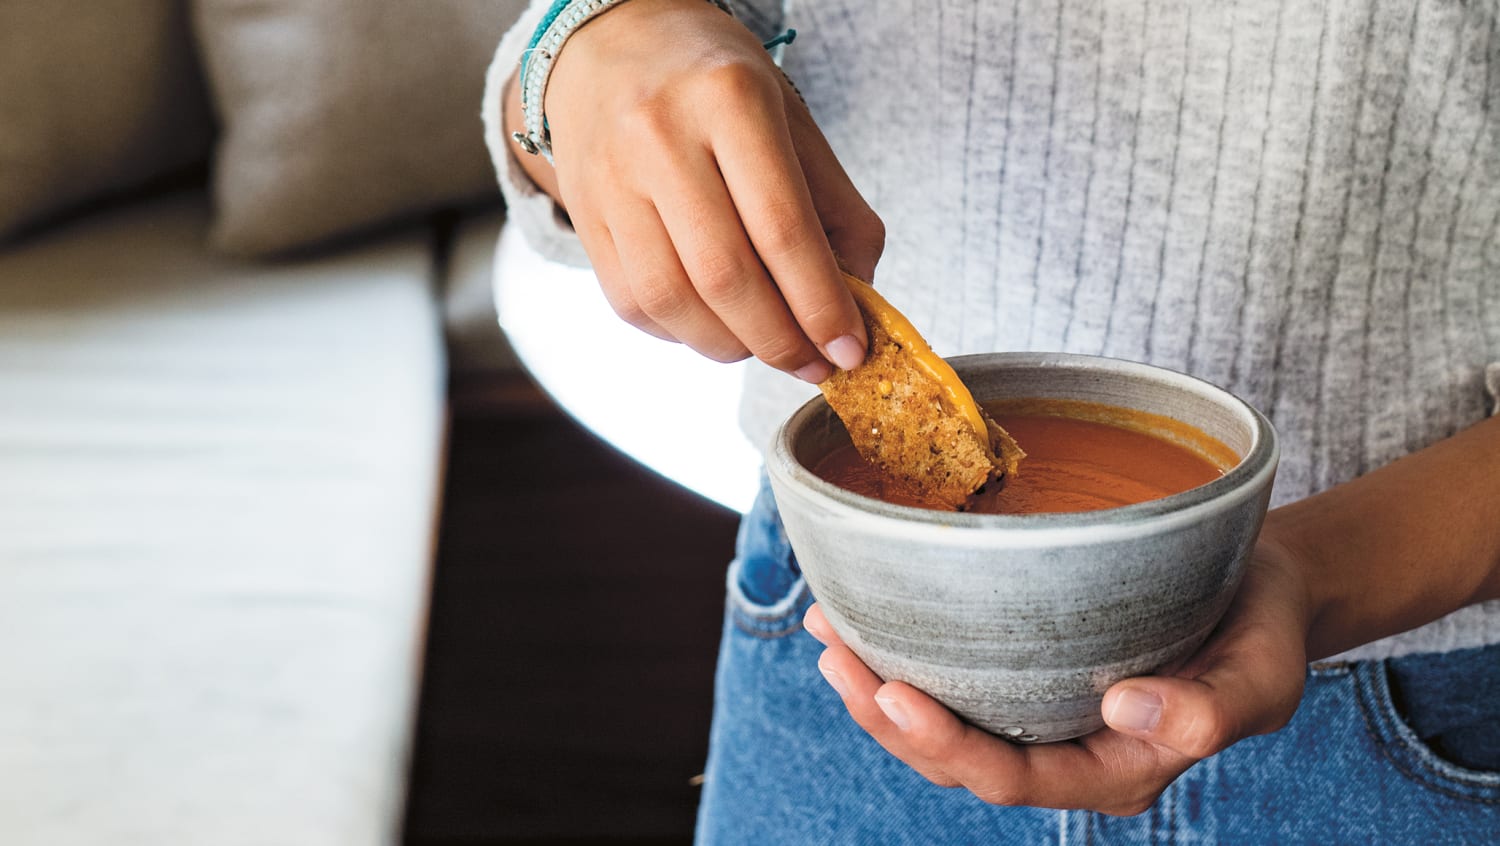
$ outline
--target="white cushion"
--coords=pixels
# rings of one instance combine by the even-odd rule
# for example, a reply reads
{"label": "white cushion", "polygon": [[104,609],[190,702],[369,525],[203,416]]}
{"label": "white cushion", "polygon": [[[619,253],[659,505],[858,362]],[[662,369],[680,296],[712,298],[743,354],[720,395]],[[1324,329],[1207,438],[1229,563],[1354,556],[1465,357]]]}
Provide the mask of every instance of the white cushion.
{"label": "white cushion", "polygon": [[428,233],[419,231],[312,262],[259,267],[211,256],[202,249],[209,207],[201,196],[180,196],[73,224],[0,257],[0,756],[0,842],[57,846],[157,844],[369,844],[394,842],[400,814],[431,558],[443,425],[443,362],[431,282]]}

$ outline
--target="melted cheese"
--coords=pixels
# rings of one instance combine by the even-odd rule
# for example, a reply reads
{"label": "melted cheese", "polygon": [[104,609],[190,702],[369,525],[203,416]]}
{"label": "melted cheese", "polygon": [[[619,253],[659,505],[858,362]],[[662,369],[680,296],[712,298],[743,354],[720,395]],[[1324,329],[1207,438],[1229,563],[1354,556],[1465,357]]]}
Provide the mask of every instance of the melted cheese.
{"label": "melted cheese", "polygon": [[991,449],[989,432],[978,406],[969,390],[949,364],[934,352],[911,322],[869,284],[846,273],[843,274],[846,285],[860,306],[880,323],[894,341],[910,352],[916,364],[939,384],[952,412],[964,418],[986,449]]}

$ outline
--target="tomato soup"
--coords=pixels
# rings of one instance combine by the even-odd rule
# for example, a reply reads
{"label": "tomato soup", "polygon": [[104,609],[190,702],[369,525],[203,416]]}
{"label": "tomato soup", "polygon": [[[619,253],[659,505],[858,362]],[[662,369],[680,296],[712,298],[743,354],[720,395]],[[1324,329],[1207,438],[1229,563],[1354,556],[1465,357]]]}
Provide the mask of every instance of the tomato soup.
{"label": "tomato soup", "polygon": [[[984,404],[993,418],[1012,435],[1026,454],[1016,474],[977,493],[965,510],[976,513],[1023,514],[1093,511],[1148,501],[1185,491],[1218,478],[1240,460],[1232,450],[1198,430],[1166,417],[1101,404],[1066,400],[1010,400]],[[860,456],[851,444],[832,452],[811,469],[823,479],[860,494],[899,504],[933,508]]]}

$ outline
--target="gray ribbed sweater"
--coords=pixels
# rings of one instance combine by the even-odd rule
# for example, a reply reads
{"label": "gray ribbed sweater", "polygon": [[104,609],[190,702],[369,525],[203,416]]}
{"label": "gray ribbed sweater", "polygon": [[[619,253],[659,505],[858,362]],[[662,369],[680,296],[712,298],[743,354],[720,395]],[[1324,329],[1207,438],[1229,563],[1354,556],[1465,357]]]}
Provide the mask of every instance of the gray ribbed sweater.
{"label": "gray ribbed sweater", "polygon": [[[887,224],[888,242],[876,282],[944,354],[1010,349],[1060,350],[1125,357],[1180,370],[1227,387],[1270,415],[1284,440],[1275,501],[1286,502],[1337,484],[1455,432],[1486,413],[1485,371],[1500,349],[1500,2],[1360,2],[1261,0],[1207,4],[1173,0],[910,0],[906,2],[796,0],[786,3],[740,3],[741,18],[764,33],[786,24],[800,31],[784,60],[854,181]],[[516,179],[494,121],[495,81],[509,75],[540,6],[538,2],[498,53],[488,104],[492,144],[514,215],[533,244],[559,258],[577,258],[578,248],[534,188]],[[1500,641],[1500,606],[1491,603],[1360,651],[1370,656]],[[766,367],[749,376],[742,417],[749,437],[761,444],[809,388]]]}

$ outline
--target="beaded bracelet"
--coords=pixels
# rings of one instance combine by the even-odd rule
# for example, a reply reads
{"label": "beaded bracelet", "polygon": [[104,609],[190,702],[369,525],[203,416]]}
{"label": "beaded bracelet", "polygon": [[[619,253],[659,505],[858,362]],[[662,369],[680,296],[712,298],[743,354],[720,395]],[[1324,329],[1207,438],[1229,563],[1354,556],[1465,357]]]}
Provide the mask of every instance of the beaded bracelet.
{"label": "beaded bracelet", "polygon": [[[544,104],[546,88],[557,57],[568,38],[590,19],[626,0],[554,0],[536,28],[520,61],[519,80],[525,131],[512,132],[512,139],[526,152],[533,155],[541,154],[549,163],[553,162],[549,128],[545,117]],[[795,30],[789,30],[765,44],[767,49],[790,43],[796,36]],[[726,13],[733,14],[726,0],[708,0]]]}

